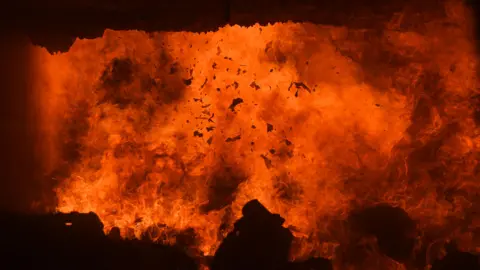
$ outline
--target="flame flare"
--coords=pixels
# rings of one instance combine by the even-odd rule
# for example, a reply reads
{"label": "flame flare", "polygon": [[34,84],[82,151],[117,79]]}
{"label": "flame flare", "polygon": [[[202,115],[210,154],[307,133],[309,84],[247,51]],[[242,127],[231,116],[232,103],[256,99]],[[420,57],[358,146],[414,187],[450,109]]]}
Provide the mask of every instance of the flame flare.
{"label": "flame flare", "polygon": [[[241,214],[241,206],[255,197],[271,211],[282,215],[299,240],[293,255],[297,258],[313,255],[332,256],[339,241],[339,222],[346,219],[351,210],[380,203],[403,207],[418,224],[420,232],[432,232],[436,237],[462,239],[465,249],[478,250],[480,241],[474,234],[480,227],[478,211],[480,137],[479,118],[475,110],[479,94],[475,45],[463,17],[453,13],[442,21],[427,23],[423,33],[386,28],[383,32],[291,23],[247,27],[227,26],[209,33],[147,33],[140,31],[105,31],[103,37],[89,40],[77,39],[67,53],[50,54],[40,47],[33,48],[38,66],[36,87],[41,107],[40,118],[44,140],[42,146],[46,170],[60,180],[56,187],[57,211],[96,212],[105,225],[105,231],[118,226],[124,237],[147,237],[166,242],[178,241],[178,232],[193,229],[196,241],[193,245],[206,255],[213,254],[227,231]],[[444,26],[453,21],[455,26]]]}

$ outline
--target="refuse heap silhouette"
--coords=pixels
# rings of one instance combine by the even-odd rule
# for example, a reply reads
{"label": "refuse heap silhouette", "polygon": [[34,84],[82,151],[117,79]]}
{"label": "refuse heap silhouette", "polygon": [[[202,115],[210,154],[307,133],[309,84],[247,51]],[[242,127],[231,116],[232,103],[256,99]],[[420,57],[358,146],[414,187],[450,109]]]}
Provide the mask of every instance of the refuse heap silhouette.
{"label": "refuse heap silhouette", "polygon": [[[103,225],[95,213],[82,214],[78,213],[41,215],[24,215],[12,213],[2,213],[0,217],[0,223],[3,231],[2,250],[0,257],[0,269],[127,269],[198,270],[200,259],[188,256],[184,247],[163,245],[144,240],[121,240],[118,228],[114,228],[107,237],[103,231]],[[226,237],[209,263],[209,269],[214,270],[327,270],[333,269],[332,261],[324,258],[313,258],[299,262],[289,262],[289,255],[294,237],[288,228],[283,227],[285,221],[280,215],[271,213],[257,200],[252,200],[243,207],[241,219],[237,220],[232,231]],[[413,253],[412,240],[403,234],[413,228],[412,222],[401,209],[383,205],[370,208],[352,214],[348,222],[366,233],[374,235],[378,240],[379,250],[383,255],[406,265],[407,269],[422,269],[423,265],[412,268],[409,262],[409,254]],[[479,256],[459,251],[453,243],[447,246],[448,254],[440,260],[435,261],[432,265],[432,270],[480,270]],[[353,251],[362,257],[362,252],[354,249],[345,248]],[[394,228],[389,222],[402,225]],[[359,265],[354,269],[366,269]],[[342,268],[341,262],[338,268]]]}

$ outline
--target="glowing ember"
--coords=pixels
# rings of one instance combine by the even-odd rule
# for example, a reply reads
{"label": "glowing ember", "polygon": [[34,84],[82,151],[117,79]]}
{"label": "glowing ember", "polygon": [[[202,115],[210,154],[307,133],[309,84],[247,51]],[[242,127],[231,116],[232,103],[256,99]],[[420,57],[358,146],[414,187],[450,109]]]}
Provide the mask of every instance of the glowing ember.
{"label": "glowing ember", "polygon": [[474,106],[479,98],[475,50],[467,25],[457,11],[444,20],[426,24],[424,34],[387,29],[383,33],[291,23],[248,27],[228,26],[211,33],[146,33],[138,31],[105,31],[103,38],[76,41],[68,52],[51,55],[41,48],[35,48],[39,68],[38,86],[43,130],[46,167],[59,182],[57,189],[58,211],[96,212],[104,223],[106,232],[116,225],[124,237],[140,237],[146,233],[154,239],[173,243],[177,234],[192,229],[198,240],[193,245],[206,254],[213,253],[247,201],[256,198],[270,210],[283,216],[299,241],[293,255],[297,257],[312,255],[332,256],[336,245],[341,241],[341,223],[352,209],[382,203],[403,207],[417,223],[420,230],[436,237],[462,239],[465,248],[474,249],[480,247],[480,239],[475,239],[472,232],[480,228],[478,191],[480,131],[476,123]]}

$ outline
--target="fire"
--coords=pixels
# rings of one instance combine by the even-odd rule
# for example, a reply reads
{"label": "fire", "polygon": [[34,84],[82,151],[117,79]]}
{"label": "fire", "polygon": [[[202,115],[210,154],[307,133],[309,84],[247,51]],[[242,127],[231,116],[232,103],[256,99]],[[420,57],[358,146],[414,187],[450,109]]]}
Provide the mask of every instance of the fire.
{"label": "fire", "polygon": [[178,233],[193,229],[196,240],[192,245],[205,254],[213,254],[227,231],[241,214],[241,206],[255,197],[272,212],[281,214],[299,241],[293,255],[297,258],[313,255],[333,256],[335,247],[341,242],[341,223],[352,210],[380,203],[403,207],[418,224],[420,232],[427,232],[436,237],[462,239],[465,248],[472,250],[480,248],[480,240],[472,234],[480,229],[478,214],[480,131],[475,109],[479,94],[475,48],[468,22],[455,11],[443,20],[427,23],[422,33],[400,30],[390,25],[383,32],[291,23],[246,27],[226,26],[213,33],[147,33],[140,31],[105,31],[103,37],[89,40],[77,39],[68,52],[52,54],[41,48],[34,47],[38,67],[36,88],[39,97],[45,171],[56,180],[57,212],[96,212],[104,223],[106,232],[119,226],[123,237],[148,237],[165,242],[178,241]]}

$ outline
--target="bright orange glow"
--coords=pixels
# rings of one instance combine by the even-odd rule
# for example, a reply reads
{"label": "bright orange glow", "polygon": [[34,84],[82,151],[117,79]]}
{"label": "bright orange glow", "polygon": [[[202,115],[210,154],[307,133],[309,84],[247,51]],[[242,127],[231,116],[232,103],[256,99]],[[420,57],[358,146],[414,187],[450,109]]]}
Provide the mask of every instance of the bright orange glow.
{"label": "bright orange glow", "polygon": [[255,197],[270,210],[283,216],[298,240],[293,256],[323,255],[331,257],[340,241],[338,221],[345,220],[351,209],[383,202],[402,207],[418,222],[420,231],[428,231],[439,237],[461,239],[465,249],[480,248],[480,239],[471,233],[480,229],[478,213],[480,129],[473,114],[479,93],[475,47],[462,9],[458,8],[443,21],[427,23],[422,33],[398,30],[391,26],[383,32],[289,23],[249,27],[227,26],[210,33],[153,33],[106,30],[103,37],[89,40],[77,40],[68,52],[51,55],[41,48],[34,48],[39,66],[37,88],[40,96],[46,172],[56,171],[58,211],[96,212],[104,223],[106,232],[118,225],[124,237],[139,237],[149,228],[153,238],[168,242],[175,242],[175,232],[193,228],[197,237],[196,247],[205,254],[213,254],[228,229],[241,214],[241,206]]}

